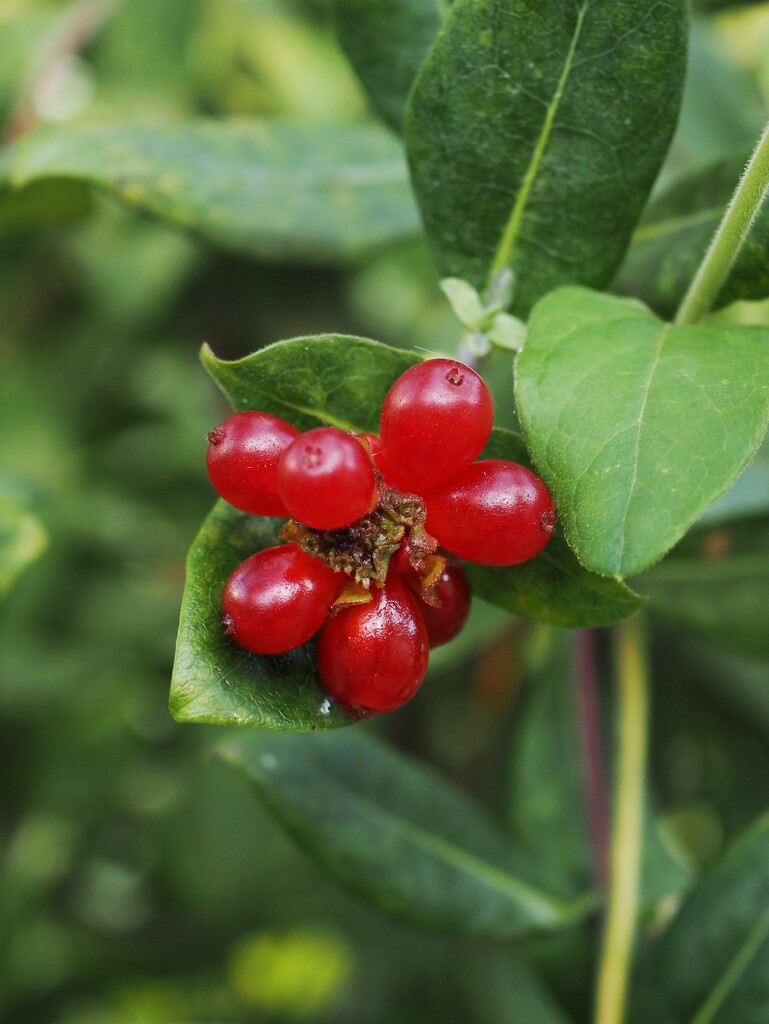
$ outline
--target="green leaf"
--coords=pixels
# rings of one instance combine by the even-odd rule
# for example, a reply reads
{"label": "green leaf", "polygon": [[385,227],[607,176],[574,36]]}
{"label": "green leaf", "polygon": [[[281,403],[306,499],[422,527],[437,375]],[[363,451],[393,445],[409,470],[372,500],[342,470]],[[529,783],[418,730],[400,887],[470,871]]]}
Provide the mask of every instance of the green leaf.
{"label": "green leaf", "polygon": [[666,151],[675,125],[684,75],[687,31],[686,4],[678,0],[650,7],[646,0],[605,0],[601,2],[544,0],[533,9],[529,0],[461,0],[454,4],[415,83],[407,113],[405,136],[414,185],[428,236],[441,274],[463,277],[479,288],[488,286],[500,270],[510,267],[517,276],[515,311],[523,316],[540,296],[568,281],[603,286],[614,275]]}
{"label": "green leaf", "polygon": [[137,124],[73,126],[28,136],[13,146],[8,157],[6,175],[11,186],[19,188],[48,178],[70,179],[98,187],[131,206],[169,220],[218,245],[261,258],[331,262],[350,259],[371,248],[415,233],[418,220],[398,142],[383,130],[362,124],[323,124],[257,121],[230,121],[158,126]]}
{"label": "green leaf", "polygon": [[[555,534],[545,549],[535,558],[518,566],[500,567],[467,564],[465,568],[475,593],[491,603],[519,615],[537,619],[555,626],[571,628],[605,625],[629,617],[643,605],[644,600],[619,581],[607,579],[585,569],[578,561],[557,527]],[[531,462],[521,437],[508,431],[495,429],[482,457],[507,459],[531,467]]]}
{"label": "green leaf", "polygon": [[765,818],[733,847],[720,864],[693,890],[670,928],[655,945],[642,970],[630,1018],[634,1024],[682,1024],[763,1024],[769,1003],[769,819]]}
{"label": "green leaf", "polygon": [[[525,673],[523,696],[511,742],[511,824],[514,835],[543,868],[551,882],[577,894],[594,883],[596,850],[589,828],[589,813],[584,760],[578,673],[574,651],[574,635],[558,630],[543,629],[534,634]],[[647,911],[664,899],[685,889],[689,881],[688,873],[663,842],[655,818],[653,801],[648,799],[644,823],[642,874],[642,904]],[[612,717],[611,707],[603,707],[598,728]],[[609,753],[603,752],[604,764],[610,765]],[[607,800],[610,778],[606,778]]]}
{"label": "green leaf", "polygon": [[653,613],[694,632],[724,649],[758,658],[769,659],[769,633],[766,627],[766,610],[769,593],[769,521],[762,519],[691,532],[670,556],[644,576],[638,585],[651,600],[650,607]]}
{"label": "green leaf", "polygon": [[245,515],[220,500],[204,523],[188,554],[187,579],[183,598],[169,703],[170,710],[176,721],[264,727],[268,729],[302,731],[339,727],[350,723],[351,719],[322,689],[318,676],[313,642],[279,656],[263,656],[244,651],[227,637],[221,625],[221,594],[228,577],[245,558],[257,551],[277,544],[281,520]]}
{"label": "green leaf", "polygon": [[[662,316],[673,316],[705,253],[738,182],[750,154],[746,153],[743,157],[723,161],[686,177],[650,203],[633,238],[633,242],[613,286],[616,292],[639,297]],[[758,215],[727,279],[714,304],[717,308],[739,299],[757,299],[769,295],[769,207],[764,206]]]}
{"label": "green leaf", "polygon": [[620,576],[641,572],[660,558],[734,481],[760,444],[769,415],[769,331],[763,328],[704,326],[674,327],[664,323],[637,302],[566,287],[543,300],[533,313],[526,344],[517,366],[518,407],[535,463],[553,492],[565,535],[582,563],[596,572]]}
{"label": "green leaf", "polygon": [[588,914],[593,900],[588,896],[570,902],[540,887],[537,867],[511,845],[471,801],[435,773],[410,761],[360,730],[312,736],[270,737],[257,734],[227,745],[221,754],[246,774],[264,802],[295,839],[343,885],[381,909],[412,924],[500,938],[565,927]]}
{"label": "green leaf", "polygon": [[386,122],[396,131],[401,132],[406,99],[419,69],[428,53],[451,0],[333,0],[333,8],[339,41],[369,95],[374,106]]}
{"label": "green leaf", "polygon": [[511,760],[510,816],[513,835],[540,861],[550,877],[566,882],[572,891],[593,884],[593,854],[588,827],[588,815],[579,725],[578,685],[572,653],[572,634],[542,628],[533,635],[528,654],[521,705],[517,712],[510,744]]}
{"label": "green leaf", "polygon": [[0,597],[4,596],[11,588],[21,573],[41,555],[48,543],[47,533],[37,517],[25,507],[23,503],[11,497],[0,496]]}
{"label": "green leaf", "polygon": [[237,361],[223,361],[215,357],[208,346],[203,347],[201,355],[204,366],[237,411],[256,409],[280,416],[304,431],[324,423],[344,429],[378,432],[381,406],[387,392],[398,376],[421,360],[416,354],[392,348],[377,342],[352,336],[327,334],[277,342]]}

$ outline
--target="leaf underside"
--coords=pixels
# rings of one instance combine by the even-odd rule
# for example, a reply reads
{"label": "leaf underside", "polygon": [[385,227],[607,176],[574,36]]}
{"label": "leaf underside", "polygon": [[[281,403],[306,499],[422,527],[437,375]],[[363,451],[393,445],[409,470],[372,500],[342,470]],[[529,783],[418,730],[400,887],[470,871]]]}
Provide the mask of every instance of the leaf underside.
{"label": "leaf underside", "polygon": [[[100,188],[131,206],[175,223],[222,247],[269,260],[301,259],[319,263],[349,260],[381,244],[415,234],[419,223],[400,146],[390,133],[374,125],[232,120],[157,126],[138,123],[75,126],[32,134],[15,144],[5,159],[0,184],[15,189],[51,179],[64,179]],[[14,191],[5,193],[5,206],[13,201]]]}

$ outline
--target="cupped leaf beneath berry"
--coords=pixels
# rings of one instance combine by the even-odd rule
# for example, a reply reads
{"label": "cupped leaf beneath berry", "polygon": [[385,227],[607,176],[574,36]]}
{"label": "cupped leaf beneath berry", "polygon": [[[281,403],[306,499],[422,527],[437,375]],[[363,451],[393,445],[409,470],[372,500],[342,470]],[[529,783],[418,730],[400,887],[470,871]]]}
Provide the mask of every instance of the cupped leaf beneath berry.
{"label": "cupped leaf beneath berry", "polygon": [[304,431],[322,424],[349,430],[378,432],[381,406],[387,392],[398,376],[422,360],[414,353],[395,349],[371,340],[345,335],[326,334],[277,342],[237,361],[219,360],[206,345],[200,353],[203,365],[225,394],[237,412],[254,409],[280,416]]}
{"label": "cupped leaf beneath berry", "polygon": [[348,724],[353,720],[322,690],[317,671],[313,641],[285,654],[272,656],[254,654],[241,648],[226,636],[222,626],[221,597],[226,580],[242,560],[255,552],[277,544],[281,520],[243,514],[220,500],[204,523],[188,554],[187,579],[182,605],[169,705],[176,721],[264,727],[268,729],[302,731],[333,728]]}
{"label": "cupped leaf beneath berry", "polygon": [[769,329],[705,325],[675,327],[660,320],[639,303],[572,287],[560,289],[540,302],[532,315],[525,348],[518,361],[516,385],[519,411],[535,465],[553,491],[564,533],[582,563],[595,572],[621,577],[641,572],[660,559],[712,503],[729,488],[760,445],[769,417]]}
{"label": "cupped leaf beneath berry", "polygon": [[769,996],[769,817],[765,817],[733,846],[718,866],[691,892],[671,926],[653,946],[640,967],[629,1015],[630,1024],[679,1024],[682,1020],[694,1024],[761,1024],[765,1019]]}
{"label": "cupped leaf beneath berry", "polygon": [[6,219],[16,196],[24,202],[26,185],[51,179],[68,180],[95,186],[133,207],[171,221],[222,247],[266,259],[299,259],[323,263],[350,259],[376,246],[416,233],[418,219],[400,146],[389,132],[369,124],[232,121],[161,125],[135,123],[75,126],[32,134],[16,142],[3,161],[1,184]]}
{"label": "cupped leaf beneath berry", "polygon": [[[687,176],[650,203],[633,237],[632,243],[613,286],[614,291],[640,298],[660,315],[673,317],[702,259],[749,158],[749,152],[741,157],[724,161]],[[758,299],[769,295],[769,207],[764,206],[758,215],[714,304],[715,309],[738,299]]]}
{"label": "cupped leaf beneath berry", "polygon": [[467,797],[434,772],[415,763],[359,730],[333,734],[283,737],[255,734],[228,744],[220,753],[247,776],[262,800],[299,844],[344,886],[387,913],[413,924],[470,934],[509,939],[525,934],[563,928],[588,915],[595,902],[589,893],[572,900],[542,886],[538,864],[515,848]]}
{"label": "cupped leaf beneath berry", "polygon": [[339,41],[376,109],[391,127],[400,133],[408,94],[421,65],[428,53],[451,0],[333,0],[333,10]]}
{"label": "cupped leaf beneath berry", "polygon": [[[581,565],[563,537],[561,530],[557,525],[555,533],[545,549],[533,559],[519,565],[506,567],[484,566],[467,563],[465,569],[471,581],[473,592],[487,601],[523,617],[533,618],[555,626],[574,628],[602,626],[632,616],[646,601],[621,582],[590,572]],[[523,438],[506,430],[495,429],[481,457],[508,459],[533,469]]]}
{"label": "cupped leaf beneath berry", "polygon": [[457,0],[449,11],[411,92],[404,132],[413,180],[428,237],[441,274],[464,278],[479,288],[487,286],[499,271],[509,267],[518,275],[514,310],[523,316],[538,298],[559,285],[574,281],[599,287],[608,283],[616,270],[666,152],[675,126],[686,62],[687,6],[686,0],[669,0],[651,5],[645,0],[539,0]]}

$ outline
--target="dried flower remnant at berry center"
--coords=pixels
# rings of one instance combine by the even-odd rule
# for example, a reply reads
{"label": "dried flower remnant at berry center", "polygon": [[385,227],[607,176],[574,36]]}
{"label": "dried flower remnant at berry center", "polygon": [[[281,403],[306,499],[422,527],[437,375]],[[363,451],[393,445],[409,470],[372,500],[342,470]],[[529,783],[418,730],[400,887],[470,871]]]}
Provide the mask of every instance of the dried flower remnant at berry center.
{"label": "dried flower remnant at berry center", "polygon": [[458,367],[452,367],[445,378],[450,385],[457,387],[461,386],[463,383],[465,378]]}
{"label": "dried flower remnant at berry center", "polygon": [[281,539],[296,544],[309,555],[320,559],[333,569],[347,574],[352,580],[368,589],[373,585],[379,588],[384,587],[390,559],[400,547],[404,537],[408,537],[412,563],[416,571],[425,581],[425,588],[429,590],[429,580],[439,577],[446,560],[435,554],[438,545],[436,540],[428,534],[424,526],[426,514],[423,500],[416,495],[404,493],[380,480],[379,491],[379,503],[373,511],[348,527],[332,530],[318,530],[289,519],[280,532]]}
{"label": "dried flower remnant at berry center", "polygon": [[305,455],[303,461],[305,466],[309,469],[311,469],[321,464],[322,460],[322,453],[320,448],[311,446],[308,445],[305,450]]}

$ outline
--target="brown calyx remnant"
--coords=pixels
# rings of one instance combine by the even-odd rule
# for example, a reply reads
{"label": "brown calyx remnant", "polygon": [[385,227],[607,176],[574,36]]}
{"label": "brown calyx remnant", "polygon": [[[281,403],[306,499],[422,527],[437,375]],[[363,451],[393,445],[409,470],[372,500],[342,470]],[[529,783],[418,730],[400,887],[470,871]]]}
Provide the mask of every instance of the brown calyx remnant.
{"label": "brown calyx remnant", "polygon": [[430,590],[442,573],[447,559],[436,554],[437,542],[424,528],[426,513],[423,500],[418,496],[401,492],[379,478],[379,503],[373,511],[349,526],[333,530],[316,530],[290,519],[283,526],[279,537],[284,541],[295,543],[311,556],[319,558],[333,569],[347,574],[350,578],[334,608],[339,608],[371,600],[370,588],[372,584],[379,588],[384,586],[390,560],[407,536],[409,545],[409,561],[422,582],[422,598],[431,604]]}

